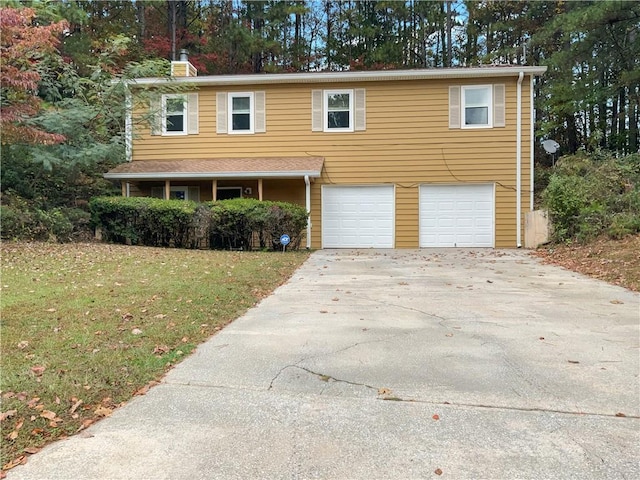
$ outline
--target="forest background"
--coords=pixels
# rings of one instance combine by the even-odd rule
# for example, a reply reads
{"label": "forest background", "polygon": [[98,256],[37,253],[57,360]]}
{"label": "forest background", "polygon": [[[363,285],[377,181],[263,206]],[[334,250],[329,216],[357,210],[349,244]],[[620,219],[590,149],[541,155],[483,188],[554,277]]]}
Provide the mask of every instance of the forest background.
{"label": "forest background", "polygon": [[[604,161],[620,165],[620,157],[634,179],[640,175],[638,162],[640,109],[640,1],[416,1],[330,1],[308,0],[248,1],[185,0],[171,1],[121,0],[117,1],[4,1],[1,8],[2,58],[0,65],[2,148],[2,238],[75,239],[88,234],[87,199],[114,190],[101,174],[125,158],[123,80],[166,73],[169,60],[177,58],[184,48],[200,74],[252,74],[284,72],[462,67],[503,64],[546,65],[549,71],[536,81],[536,143],[551,138],[561,145],[560,155],[586,156],[599,168]],[[536,148],[537,190],[545,188],[553,175],[555,158]],[[631,187],[639,204],[638,184]]]}

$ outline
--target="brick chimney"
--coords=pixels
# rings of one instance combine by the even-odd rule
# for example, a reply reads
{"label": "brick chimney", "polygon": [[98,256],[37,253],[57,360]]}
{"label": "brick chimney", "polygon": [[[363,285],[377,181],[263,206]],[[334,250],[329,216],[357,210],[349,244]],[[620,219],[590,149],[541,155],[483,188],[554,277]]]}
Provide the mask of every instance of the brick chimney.
{"label": "brick chimney", "polygon": [[180,60],[171,62],[171,76],[180,77],[186,77],[197,76],[197,69],[189,62],[188,57],[188,51],[183,48],[180,52]]}

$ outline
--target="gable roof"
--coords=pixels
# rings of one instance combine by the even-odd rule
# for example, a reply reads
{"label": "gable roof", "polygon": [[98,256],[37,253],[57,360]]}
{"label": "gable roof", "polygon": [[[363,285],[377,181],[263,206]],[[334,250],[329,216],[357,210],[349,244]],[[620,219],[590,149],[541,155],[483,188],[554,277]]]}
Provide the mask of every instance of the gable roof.
{"label": "gable roof", "polygon": [[527,75],[540,76],[547,70],[547,66],[523,66],[506,65],[502,66],[490,66],[455,68],[414,69],[404,70],[358,71],[290,73],[270,74],[218,75],[210,75],[191,77],[163,77],[143,78],[127,81],[129,85],[153,85],[167,82],[200,86],[275,84],[355,82],[416,80],[481,78],[498,77],[517,77],[521,72]]}
{"label": "gable roof", "polygon": [[139,180],[168,179],[209,179],[232,178],[302,178],[306,176],[315,178],[320,176],[324,160],[324,157],[266,157],[264,158],[225,158],[186,160],[141,160],[121,164],[103,175],[108,179]]}

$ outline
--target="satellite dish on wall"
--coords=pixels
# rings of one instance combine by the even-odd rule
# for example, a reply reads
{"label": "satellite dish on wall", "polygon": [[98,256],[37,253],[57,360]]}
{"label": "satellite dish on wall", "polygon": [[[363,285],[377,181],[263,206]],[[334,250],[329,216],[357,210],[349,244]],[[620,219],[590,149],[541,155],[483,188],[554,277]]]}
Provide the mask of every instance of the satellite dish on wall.
{"label": "satellite dish on wall", "polygon": [[560,147],[560,145],[554,140],[549,139],[547,140],[542,141],[542,145],[545,151],[550,154],[555,154]]}

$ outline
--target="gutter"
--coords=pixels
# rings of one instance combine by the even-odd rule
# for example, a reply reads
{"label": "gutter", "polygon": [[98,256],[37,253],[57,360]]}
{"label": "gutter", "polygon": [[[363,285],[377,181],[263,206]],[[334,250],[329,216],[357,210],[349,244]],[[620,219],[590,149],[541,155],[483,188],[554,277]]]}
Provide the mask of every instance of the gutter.
{"label": "gutter", "polygon": [[321,172],[315,171],[252,171],[250,172],[210,172],[206,173],[172,172],[134,173],[106,173],[102,176],[107,179],[134,180],[147,180],[154,179],[156,180],[169,178],[174,179],[211,179],[230,178],[237,179],[242,178],[246,179],[269,178],[289,178],[312,177],[319,177]]}
{"label": "gutter", "polygon": [[[516,224],[517,232],[517,248],[522,248],[521,231],[521,219],[522,209],[521,200],[522,164],[522,141],[521,137],[522,133],[522,83],[524,76],[524,72],[522,71],[518,75],[517,90],[517,117],[516,132],[517,136],[516,149],[516,212],[517,220]],[[530,148],[534,148],[532,144]]]}
{"label": "gutter", "polygon": [[533,75],[540,75],[547,71],[547,66],[527,66],[523,67],[503,66],[493,66],[488,67],[425,69],[370,71],[316,72],[277,74],[210,75],[191,77],[156,77],[135,79],[127,81],[127,85],[136,86],[158,86],[169,83],[173,85],[186,84],[190,86],[226,86],[276,84],[320,84],[324,83],[413,80],[446,79],[468,79],[498,77],[514,77],[518,72]]}
{"label": "gutter", "polygon": [[308,174],[304,176],[305,183],[305,187],[306,209],[309,215],[307,223],[306,248],[309,250],[311,247],[311,229],[312,229],[310,213],[311,209],[310,184],[310,179]]}

